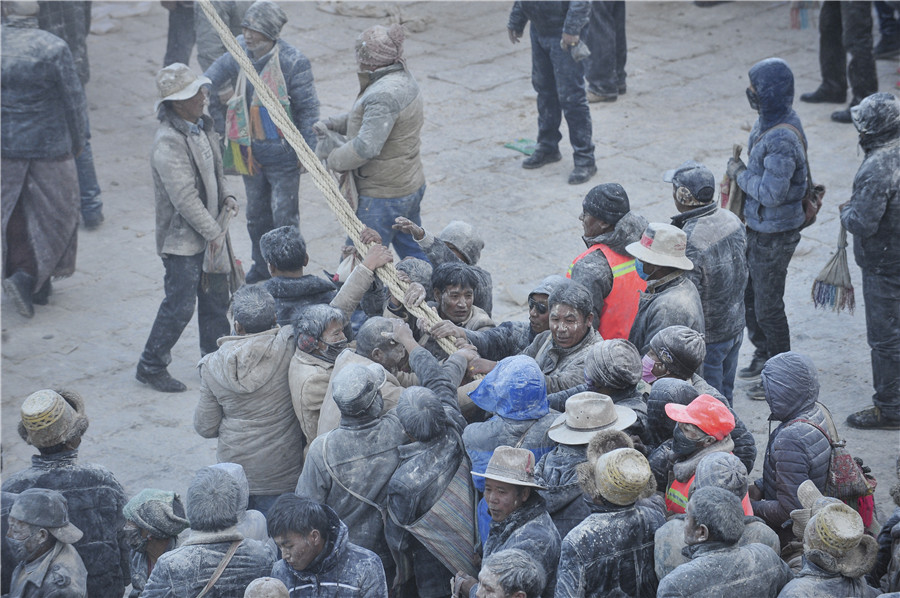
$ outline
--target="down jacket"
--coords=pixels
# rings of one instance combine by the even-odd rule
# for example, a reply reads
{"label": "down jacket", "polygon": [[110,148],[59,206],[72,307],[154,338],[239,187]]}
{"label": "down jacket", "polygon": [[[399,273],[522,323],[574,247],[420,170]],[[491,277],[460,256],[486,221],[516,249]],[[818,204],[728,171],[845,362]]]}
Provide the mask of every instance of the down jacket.
{"label": "down jacket", "polygon": [[59,491],[67,499],[69,521],[83,532],[83,538],[73,545],[81,557],[87,572],[87,591],[90,598],[121,598],[130,579],[129,549],[122,531],[125,523],[123,508],[127,501],[124,490],[110,471],[99,465],[77,462],[78,450],[72,450],[49,455],[33,455],[31,468],[10,475],[2,485],[2,492],[20,493],[29,488],[41,488]]}
{"label": "down jacket", "polygon": [[[759,97],[759,116],[749,135],[747,168],[737,175],[737,184],[746,194],[744,209],[745,220],[748,227],[760,233],[773,233],[798,229],[805,219],[801,201],[807,189],[807,167],[804,150],[805,138],[799,117],[792,108],[794,89],[794,77],[788,65],[780,58],[769,58],[754,65],[749,72],[749,79]],[[769,130],[781,123],[791,124],[803,135],[802,141],[793,130],[782,127]]]}
{"label": "down jacket", "polygon": [[602,339],[595,329],[589,328],[584,338],[575,345],[569,348],[561,348],[553,340],[551,331],[547,330],[537,335],[529,346],[524,349],[521,354],[534,358],[545,375],[546,380],[547,392],[554,393],[575,386],[584,382],[584,366],[587,356],[593,345],[599,343]]}
{"label": "down jacket", "polygon": [[564,33],[575,35],[580,35],[590,19],[591,10],[590,2],[578,1],[527,1],[517,0],[514,5],[509,18],[508,28],[520,33],[524,30],[525,25],[529,20],[541,36],[560,36]]}
{"label": "down jacket", "polygon": [[648,281],[647,290],[641,293],[637,314],[631,329],[628,340],[636,346],[641,355],[646,355],[650,341],[656,333],[665,328],[675,325],[686,326],[705,335],[704,316],[700,296],[694,283],[682,272],[671,278],[665,277],[657,281]]}
{"label": "down jacket", "polygon": [[767,401],[771,411],[770,419],[782,422],[771,434],[768,441],[763,466],[763,477],[754,482],[761,491],[764,499],[751,502],[754,513],[777,530],[790,518],[790,510],[803,508],[797,496],[797,488],[808,478],[823,492],[830,462],[831,448],[828,439],[815,426],[795,420],[806,419],[830,432],[825,413],[816,403],[819,391],[819,384],[815,367],[809,358],[794,352],[787,352],[775,356],[767,362],[761,375]]}
{"label": "down jacket", "polygon": [[536,491],[544,498],[547,510],[558,530],[562,539],[584,519],[585,514],[579,504],[583,493],[578,481],[577,466],[587,460],[587,445],[572,446],[560,444],[544,455],[536,464],[534,473],[536,482],[547,489]]}
{"label": "down jacket", "polygon": [[654,535],[657,529],[665,523],[665,516],[661,511],[646,504],[622,506],[608,504],[602,505],[590,502],[591,514],[563,539],[560,557],[556,594],[560,598],[623,596],[638,598],[655,598],[658,582],[654,568]]}
{"label": "down jacket", "polygon": [[693,262],[695,268],[684,275],[695,284],[699,293],[703,310],[705,331],[705,342],[709,344],[727,341],[742,333],[745,324],[744,295],[748,274],[746,259],[746,234],[743,225],[734,213],[719,208],[713,203],[672,217],[672,224],[683,229],[687,236],[686,256]]}
{"label": "down jacket", "polygon": [[241,540],[241,543],[216,583],[206,595],[210,598],[243,598],[245,588],[253,580],[270,574],[274,559],[266,545],[257,541],[244,538],[233,526],[216,532],[203,532],[193,531],[182,546],[162,555],[154,567],[140,598],[196,598],[213,574],[234,541]]}
{"label": "down jacket", "polygon": [[857,264],[869,273],[895,276],[900,268],[900,103],[891,93],[879,93],[869,97],[855,109],[857,120],[865,131],[861,133],[860,144],[865,152],[865,157],[854,179],[851,200],[841,212],[841,222],[854,237],[854,256]]}
{"label": "down jacket", "polygon": [[294,413],[288,381],[288,371],[294,351],[293,329],[289,326],[254,334],[219,339],[219,349],[201,359],[199,366],[201,379],[200,398],[194,416],[194,429],[205,438],[217,438],[217,461],[241,464],[248,478],[252,495],[278,495],[292,491],[301,471],[304,442],[299,423]]}
{"label": "down jacket", "polygon": [[328,167],[338,172],[353,171],[359,195],[377,198],[397,198],[413,194],[426,183],[420,154],[421,130],[424,122],[423,102],[417,82],[401,62],[371,71],[359,73],[360,93],[350,112],[329,120],[330,128],[347,137],[348,142],[330,152],[327,159]]}
{"label": "down jacket", "polygon": [[374,553],[349,541],[348,528],[339,518],[335,511],[328,506],[323,505],[329,520],[329,528],[324,535],[327,539],[325,546],[319,555],[302,571],[295,570],[282,559],[277,561],[272,568],[271,575],[285,584],[291,596],[300,596],[314,598],[384,598],[388,595],[384,570],[380,561]]}

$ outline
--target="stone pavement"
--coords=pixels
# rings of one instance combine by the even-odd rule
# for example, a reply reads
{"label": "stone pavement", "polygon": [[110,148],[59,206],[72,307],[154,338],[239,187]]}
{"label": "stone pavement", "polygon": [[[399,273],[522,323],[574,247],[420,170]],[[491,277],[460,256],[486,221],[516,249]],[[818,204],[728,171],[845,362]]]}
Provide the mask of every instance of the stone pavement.
{"label": "stone pavement", "polygon": [[[721,178],[733,143],[744,143],[755,116],[746,102],[747,69],[759,59],[780,55],[794,68],[797,95],[818,86],[817,29],[790,30],[789,3],[736,2],[703,9],[686,2],[627,4],[628,92],[615,103],[591,105],[599,172],[591,182],[573,188],[565,183],[572,164],[564,131],[563,161],[532,172],[519,167],[524,156],[503,146],[504,142],[536,135],[535,95],[531,88],[529,42],[511,46],[504,31],[511,2],[418,2],[401,4],[403,18],[425,18],[429,27],[407,37],[406,57],[425,94],[426,118],[422,145],[428,188],[423,204],[424,227],[437,232],[451,219],[460,218],[476,223],[487,241],[481,264],[493,274],[495,320],[523,318],[528,289],[545,275],[562,272],[581,250],[580,201],[593,184],[615,181],[625,186],[634,208],[652,221],[666,221],[674,214],[670,186],[661,180],[662,172],[688,159],[703,161]],[[194,368],[199,357],[196,324],[191,323],[173,352],[172,374],[187,383],[189,392],[173,395],[159,394],[134,381],[135,366],[162,296],[162,265],[155,253],[153,192],[148,157],[157,123],[151,108],[166,38],[166,13],[157,2],[96,3],[94,11],[131,14],[106,23],[109,33],[89,37],[92,78],[87,87],[96,164],[103,192],[106,222],[97,232],[81,232],[76,275],[56,283],[49,307],[38,306],[32,321],[19,317],[6,297],[2,301],[2,471],[25,468],[32,450],[17,436],[18,407],[27,394],[43,387],[67,387],[83,394],[92,423],[81,449],[82,458],[111,467],[130,495],[147,486],[185,491],[193,471],[215,461],[215,441],[200,439],[191,426],[200,381]],[[812,281],[831,255],[838,232],[837,205],[849,199],[851,183],[862,157],[853,126],[832,123],[828,116],[835,106],[795,103],[809,138],[812,173],[829,188],[819,222],[805,232],[790,269],[786,302],[795,350],[809,354],[820,368],[821,396],[841,425],[847,414],[870,403],[871,377],[858,269],[852,264],[858,307],[854,315],[815,311],[809,298]],[[349,109],[358,90],[353,49],[358,32],[385,19],[341,16],[318,10],[316,2],[283,3],[289,18],[282,37],[299,47],[312,61],[323,117]],[[301,182],[301,227],[310,248],[312,274],[335,267],[343,234],[307,175]],[[880,480],[876,501],[887,516],[899,438],[896,432],[860,432],[841,426],[852,452],[864,458]],[[734,407],[758,439],[761,463],[768,429],[766,403],[749,401],[739,384]],[[249,243],[242,214],[231,228],[238,256],[249,261]],[[881,88],[895,90],[897,62],[878,62]],[[243,206],[243,184],[236,176],[230,180]]]}

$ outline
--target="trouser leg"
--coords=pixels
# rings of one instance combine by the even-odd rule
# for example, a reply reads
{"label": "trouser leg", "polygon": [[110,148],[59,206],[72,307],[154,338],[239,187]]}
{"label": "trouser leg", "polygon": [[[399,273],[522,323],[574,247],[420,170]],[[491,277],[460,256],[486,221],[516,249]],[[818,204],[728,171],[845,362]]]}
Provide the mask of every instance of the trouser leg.
{"label": "trouser leg", "polygon": [[164,67],[177,62],[188,64],[195,40],[194,23],[194,10],[192,6],[183,7],[179,1],[173,9],[169,11],[167,48],[164,60]]}
{"label": "trouser leg", "polygon": [[841,2],[842,44],[846,52],[850,53],[850,58],[847,68],[847,77],[855,100],[860,100],[878,91],[878,81],[873,49],[871,2],[865,1],[855,1],[853,2]]}
{"label": "trouser leg", "polygon": [[743,332],[733,338],[722,342],[705,344],[707,349],[703,364],[702,374],[705,381],[721,392],[731,404],[733,397],[734,380],[736,373],[739,349],[742,343]]}
{"label": "trouser leg", "polygon": [[885,418],[895,421],[900,419],[900,279],[896,276],[887,276],[867,273],[863,269],[863,289],[867,330],[867,340],[871,350],[874,391],[873,402],[881,411]]}
{"label": "trouser leg", "polygon": [[427,257],[415,241],[410,235],[396,232],[392,227],[396,218],[400,216],[408,218],[417,224],[421,224],[420,211],[420,204],[427,186],[423,185],[420,189],[410,195],[398,198],[377,198],[360,195],[358,201],[357,215],[362,223],[378,232],[385,246],[393,246],[402,259],[409,256],[428,261]]}
{"label": "trouser leg", "polygon": [[81,202],[81,210],[82,218],[89,227],[102,219],[102,202],[99,198],[101,191],[97,178],[94,163],[91,144],[90,123],[88,122],[86,133],[86,140],[82,151],[75,158]]}
{"label": "trouser leg", "polygon": [[615,5],[620,2],[608,1],[593,1],[591,5],[591,14],[585,41],[590,49],[591,55],[585,62],[586,77],[588,90],[598,95],[617,96],[618,81],[617,74],[617,30],[614,15]]}
{"label": "trouser leg", "polygon": [[620,0],[614,3],[613,17],[615,25],[616,47],[616,60],[617,86],[621,93],[626,83],[626,73],[625,68],[627,57],[626,23],[625,2]]}
{"label": "trouser leg", "polygon": [[199,337],[200,349],[202,355],[216,351],[218,347],[217,340],[230,333],[230,325],[227,318],[230,296],[230,292],[228,284],[228,274],[207,274],[202,276],[197,289]]}
{"label": "trouser leg", "polygon": [[171,361],[171,351],[191,319],[193,314],[202,272],[203,253],[191,256],[180,256],[170,255],[163,258],[165,273],[164,281],[165,297],[161,304],[139,362],[138,368],[144,373],[152,375],[164,371]]}
{"label": "trouser leg", "polygon": [[5,231],[7,251],[4,270],[4,277],[8,277],[19,271],[26,273],[33,278],[37,276],[37,263],[29,238],[23,200],[19,198],[9,218]]}
{"label": "trouser leg", "polygon": [[548,153],[554,153],[558,151],[558,147],[561,136],[559,129],[562,117],[562,112],[557,94],[556,79],[554,72],[554,66],[551,60],[551,46],[555,42],[558,48],[559,38],[540,38],[532,26],[530,30],[532,49],[532,85],[537,94],[538,124],[537,150]]}
{"label": "trouser leg", "polygon": [[555,71],[556,91],[559,104],[567,122],[570,143],[573,149],[573,159],[575,166],[589,166],[594,164],[594,145],[592,141],[592,127],[591,116],[584,85],[584,70],[581,62],[576,62],[568,51],[564,50],[557,44],[549,50]]}
{"label": "trouser leg", "polygon": [[819,60],[823,86],[831,90],[845,92],[847,88],[846,61],[846,52],[842,42],[841,2],[828,0],[822,3],[819,21]]}
{"label": "trouser leg", "polygon": [[[248,235],[251,241],[251,252],[253,263],[251,269],[247,274],[251,278],[251,282],[267,279],[269,275],[266,263],[262,256],[259,246],[261,236],[274,228],[273,217],[271,207],[271,187],[264,173],[260,172],[252,176],[243,176],[247,202],[246,214]],[[251,272],[255,273],[251,277]]]}

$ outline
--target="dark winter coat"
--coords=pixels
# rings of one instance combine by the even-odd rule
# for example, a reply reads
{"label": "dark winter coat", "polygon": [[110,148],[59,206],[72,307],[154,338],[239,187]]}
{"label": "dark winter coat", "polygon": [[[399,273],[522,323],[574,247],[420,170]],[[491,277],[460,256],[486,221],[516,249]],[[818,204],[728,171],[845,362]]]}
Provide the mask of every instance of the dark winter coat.
{"label": "dark winter coat", "polygon": [[207,598],[242,598],[247,585],[255,579],[269,575],[274,559],[267,546],[255,540],[246,539],[233,527],[214,532],[203,532],[193,531],[182,546],[162,555],[154,567],[140,598],[196,598],[212,576],[234,541],[242,540],[239,546],[218,580],[207,594]]}
{"label": "dark winter coat", "polygon": [[[434,268],[436,268],[442,264],[456,262],[465,263],[452,251],[448,247],[443,240],[426,231],[425,236],[418,243]],[[492,312],[492,278],[489,272],[474,264],[468,264],[477,280],[477,284],[474,290],[473,304],[486,312],[490,316]]]}
{"label": "dark winter coat", "polygon": [[[598,326],[605,299],[611,292],[614,280],[612,270],[606,257],[602,251],[594,251],[577,262],[571,272],[571,280],[580,283],[590,290],[593,298],[594,314],[594,324]],[[594,237],[582,237],[587,249],[596,244],[602,244],[608,246],[612,251],[631,259],[625,248],[629,244],[640,240],[648,222],[645,218],[633,212],[628,212],[617,222],[613,230]]]}
{"label": "dark winter coat", "polygon": [[476,331],[466,330],[466,336],[469,342],[476,347],[480,356],[493,361],[499,361],[507,357],[521,353],[529,346],[536,336],[530,322],[526,321],[515,322],[507,321],[495,327]]}
{"label": "dark winter coat", "polygon": [[560,444],[542,457],[535,467],[536,482],[547,489],[537,491],[545,500],[547,510],[562,538],[583,520],[585,514],[578,504],[583,495],[582,489],[578,482],[576,467],[587,460],[586,451],[587,445],[570,446]]}
{"label": "dark winter coat", "polygon": [[4,159],[55,159],[78,154],[84,146],[87,126],[86,98],[70,50],[64,41],[51,33],[37,29],[37,20],[33,19],[34,28],[23,27],[19,21],[4,23],[0,29],[0,107],[0,126],[2,141],[2,154]]}
{"label": "dark winter coat", "polygon": [[[282,39],[276,41],[280,64],[290,100],[290,117],[310,148],[315,149],[317,138],[312,127],[319,118],[319,103],[316,92],[310,62],[300,51]],[[203,74],[212,81],[210,97],[210,113],[215,117],[220,133],[224,130],[224,114],[225,108],[219,100],[216,92],[222,89],[237,78],[240,68],[230,53],[225,53],[214,62]],[[271,51],[256,61],[247,52],[245,39],[240,35],[237,40],[258,73],[262,71],[275,52]],[[253,85],[248,80],[246,90],[248,104],[253,95]]]}
{"label": "dark winter coat", "polygon": [[[484,546],[484,559],[497,551],[516,548],[523,550],[537,560],[543,567],[547,575],[547,582],[542,598],[554,598],[556,583],[556,572],[559,560],[561,541],[557,530],[547,512],[544,501],[537,493],[533,491],[526,502],[500,522],[491,521],[489,534]],[[470,598],[474,598],[478,586],[476,584],[470,592]]]}
{"label": "dark winter coat", "polygon": [[762,492],[763,500],[751,502],[755,514],[777,530],[790,518],[790,510],[803,508],[797,496],[797,487],[809,478],[823,492],[830,462],[831,449],[829,441],[817,428],[807,423],[793,421],[799,419],[806,419],[829,431],[825,414],[816,403],[819,387],[812,361],[795,354],[787,354],[797,357],[767,364],[766,372],[785,380],[790,380],[790,386],[768,384],[766,393],[771,412],[770,419],[782,422],[771,434],[768,440],[763,468],[763,477],[754,482]]}
{"label": "dark winter coat", "polygon": [[725,545],[720,542],[710,541],[687,547],[691,560],[677,568],[659,582],[657,598],[721,598],[725,596],[764,598],[775,598],[786,583],[793,577],[786,563],[770,548],[761,544],[750,544],[746,546]]}
{"label": "dark winter coat", "polygon": [[646,291],[641,293],[637,314],[629,335],[629,341],[637,347],[641,355],[646,355],[651,338],[659,331],[670,326],[679,325],[686,326],[702,334],[705,332],[703,309],[700,296],[694,283],[686,277],[683,272],[668,280],[664,278],[659,281],[649,281]]}
{"label": "dark winter coat", "polygon": [[811,562],[804,555],[802,568],[796,575],[782,590],[777,598],[874,598],[881,595],[880,591],[868,585],[862,576],[854,578],[847,577],[839,573],[831,573]]}
{"label": "dark winter coat", "polygon": [[685,276],[695,284],[700,295],[703,310],[705,330],[705,340],[707,344],[727,341],[742,333],[745,324],[744,305],[744,292],[748,276],[746,257],[746,234],[743,225],[734,213],[719,208],[713,203],[680,214],[672,218],[672,224],[683,229],[687,236],[686,256],[694,263],[694,270],[685,272]]}
{"label": "dark winter coat", "polygon": [[797,229],[805,220],[801,201],[807,189],[807,166],[804,152],[805,134],[803,141],[792,130],[782,127],[770,131],[773,126],[783,123],[790,124],[803,134],[803,129],[798,116],[792,108],[794,89],[793,75],[786,63],[779,58],[769,58],[758,63],[749,70],[750,82],[759,95],[759,117],[749,135],[747,168],[737,176],[737,183],[746,194],[744,209],[745,220],[748,227],[760,233],[782,232]]}
{"label": "dark winter coat", "polygon": [[519,33],[523,32],[526,22],[531,21],[532,25],[541,36],[554,36],[559,37],[564,33],[572,35],[580,35],[590,19],[590,2],[578,1],[527,1],[517,0],[512,9],[507,27]]}
{"label": "dark winter coat", "polygon": [[348,528],[330,507],[324,506],[329,520],[330,528],[327,532],[327,542],[322,551],[304,571],[296,571],[282,559],[277,561],[272,568],[271,576],[283,582],[288,589],[292,597],[329,598],[384,598],[388,595],[384,570],[378,557],[370,551],[350,542],[348,538]]}
{"label": "dark winter coat", "polygon": [[264,282],[264,288],[275,298],[276,308],[276,321],[280,326],[291,325],[298,312],[309,305],[318,304],[329,304],[337,293],[337,288],[331,281],[312,275],[305,275],[298,278],[278,277],[272,277]]}
{"label": "dark winter coat", "polygon": [[123,508],[127,500],[123,489],[110,471],[99,465],[77,462],[77,449],[45,456],[32,455],[32,467],[8,476],[2,486],[4,492],[20,493],[28,488],[42,488],[59,491],[67,499],[69,521],[83,532],[83,538],[73,545],[81,557],[88,573],[87,584],[88,595],[92,598],[121,598],[125,588],[130,582],[129,557],[130,550],[122,532],[125,523]]}
{"label": "dark winter coat", "polygon": [[[854,179],[851,200],[841,212],[841,222],[854,237],[853,253],[857,264],[869,273],[896,276],[900,268],[900,115],[896,114],[898,103],[896,99],[875,102],[871,100],[860,106],[857,118],[868,128],[860,143],[865,152],[865,157]],[[890,94],[878,94],[887,96],[893,98]]]}
{"label": "dark winter coat", "polygon": [[613,596],[651,598],[655,597],[658,582],[654,569],[654,533],[666,521],[663,513],[647,505],[600,505],[590,502],[591,514],[565,537],[562,543],[556,590],[556,595],[562,597],[602,597]]}
{"label": "dark winter coat", "polygon": [[559,347],[553,340],[551,331],[547,330],[537,335],[532,342],[521,354],[534,358],[545,375],[546,380],[547,392],[551,393],[566,389],[584,382],[584,366],[587,356],[593,345],[602,341],[601,337],[593,328],[589,328],[583,339],[573,346],[568,348]]}

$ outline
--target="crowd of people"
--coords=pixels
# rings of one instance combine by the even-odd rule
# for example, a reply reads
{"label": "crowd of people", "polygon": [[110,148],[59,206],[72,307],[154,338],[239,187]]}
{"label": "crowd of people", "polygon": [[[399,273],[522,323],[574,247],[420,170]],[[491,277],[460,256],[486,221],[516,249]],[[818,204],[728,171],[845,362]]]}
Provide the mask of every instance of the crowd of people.
{"label": "crowd of people", "polygon": [[[217,440],[216,463],[197,471],[183,498],[171,489],[146,488],[129,498],[110,470],[77,458],[91,400],[67,389],[39,389],[20,405],[19,435],[39,452],[26,470],[4,476],[2,594],[17,598],[120,598],[130,585],[132,598],[423,597],[723,596],[726,592],[775,597],[900,595],[900,483],[892,493],[899,507],[882,527],[874,507],[874,481],[860,464],[836,477],[840,431],[819,396],[818,376],[811,358],[793,351],[783,298],[789,262],[810,216],[803,207],[811,188],[805,134],[794,109],[794,77],[786,61],[771,57],[750,67],[747,100],[759,116],[749,136],[747,161],[731,158],[726,174],[747,196],[740,215],[716,206],[716,180],[707,166],[690,160],[660,175],[673,188],[672,222],[650,222],[632,209],[625,187],[613,181],[596,185],[584,196],[581,215],[585,248],[562,274],[534,282],[525,321],[494,321],[491,272],[478,265],[485,243],[473,224],[456,219],[436,234],[423,227],[419,212],[426,185],[419,153],[424,101],[404,59],[401,26],[367,28],[356,41],[360,92],[348,113],[321,120],[309,60],[279,35],[288,17],[274,1],[250,3],[217,3],[216,10],[241,29],[240,48],[301,136],[336,176],[363,225],[359,252],[348,243],[339,272],[330,280],[304,272],[311,258],[299,227],[298,192],[301,163],[238,61],[229,52],[210,59],[202,76],[178,61],[157,74],[159,126],[150,158],[155,190],[157,250],[165,266],[164,297],[137,367],[136,379],[163,393],[187,389],[167,372],[172,350],[197,308],[200,333],[200,394],[192,424],[198,435]],[[27,3],[3,3],[3,215],[4,233],[4,288],[25,316],[51,292],[50,277],[72,273],[81,168],[73,158],[89,139],[83,92],[66,42],[35,28],[37,11]],[[875,392],[872,406],[850,415],[849,426],[900,430],[900,244],[900,100],[888,93],[871,93],[848,109],[866,155],[841,215],[862,271]],[[524,169],[559,161],[560,118],[567,118],[575,166],[568,183],[582,184],[596,174],[587,101],[612,101],[625,92],[624,12],[621,3],[514,2],[508,36],[515,44],[530,21],[534,86],[538,94],[538,142]],[[756,440],[735,409],[734,387],[736,376],[755,382],[749,398],[766,401],[772,422],[759,479],[749,479],[758,457]],[[244,277],[232,256],[228,221],[239,210],[225,173],[243,175],[253,264]],[[49,93],[63,118],[43,121],[36,110],[17,120],[7,110]],[[394,260],[393,246],[403,293],[389,291],[376,274]],[[34,65],[58,70],[62,96],[48,91]],[[755,350],[751,363],[737,371],[745,326]],[[585,70],[583,46],[605,57]],[[36,224],[57,203],[70,211]],[[82,194],[82,218],[100,213]]]}

